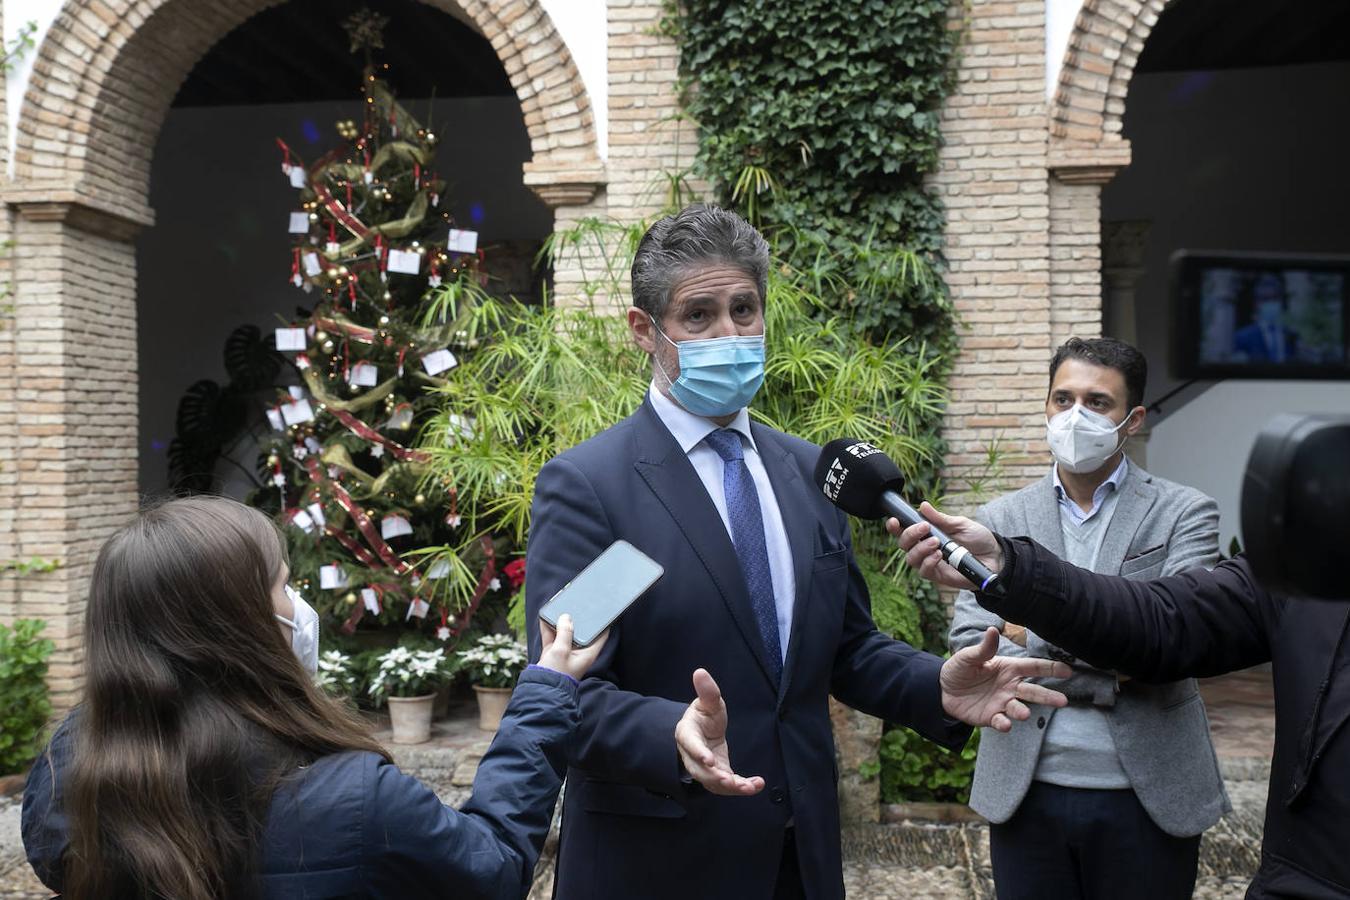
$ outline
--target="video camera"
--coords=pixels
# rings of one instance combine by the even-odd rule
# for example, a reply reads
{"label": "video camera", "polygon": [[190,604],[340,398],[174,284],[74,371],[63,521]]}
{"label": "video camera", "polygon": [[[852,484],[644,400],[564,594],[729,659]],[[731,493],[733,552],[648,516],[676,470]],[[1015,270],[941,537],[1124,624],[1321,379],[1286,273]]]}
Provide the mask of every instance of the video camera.
{"label": "video camera", "polygon": [[1337,561],[1350,551],[1350,417],[1282,414],[1271,420],[1258,436],[1248,460],[1241,499],[1241,517],[1247,557],[1258,580],[1271,592],[1321,599],[1342,600],[1350,596],[1350,584]]}

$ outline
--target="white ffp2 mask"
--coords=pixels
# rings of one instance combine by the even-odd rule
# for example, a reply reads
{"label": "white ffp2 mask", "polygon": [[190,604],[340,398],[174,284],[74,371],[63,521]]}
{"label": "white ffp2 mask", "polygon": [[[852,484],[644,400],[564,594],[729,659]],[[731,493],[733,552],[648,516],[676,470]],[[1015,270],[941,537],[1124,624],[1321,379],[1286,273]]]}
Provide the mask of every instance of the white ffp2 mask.
{"label": "white ffp2 mask", "polygon": [[1131,420],[1129,415],[1118,426],[1104,415],[1089,411],[1077,404],[1047,420],[1047,439],[1054,459],[1068,472],[1079,474],[1096,471],[1123,446],[1125,438],[1118,438],[1117,433]]}

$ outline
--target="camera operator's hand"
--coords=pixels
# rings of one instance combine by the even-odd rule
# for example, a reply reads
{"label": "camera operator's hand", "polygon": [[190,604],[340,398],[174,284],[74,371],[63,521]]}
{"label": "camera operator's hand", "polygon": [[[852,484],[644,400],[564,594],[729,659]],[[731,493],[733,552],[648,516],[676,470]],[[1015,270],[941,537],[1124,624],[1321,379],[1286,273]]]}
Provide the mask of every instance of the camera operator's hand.
{"label": "camera operator's hand", "polygon": [[893,518],[886,520],[887,531],[899,538],[899,547],[907,553],[907,562],[926,579],[937,584],[964,590],[972,589],[971,582],[942,558],[939,541],[931,535],[930,523],[937,526],[950,538],[964,547],[993,573],[1000,573],[1003,561],[1001,548],[991,531],[970,518],[944,515],[926,501],[920,505],[918,512],[929,521],[918,523],[902,530],[899,521]]}
{"label": "camera operator's hand", "polygon": [[608,638],[609,630],[605,630],[588,648],[573,647],[573,622],[570,614],[562,614],[558,619],[558,626],[556,630],[543,620],[539,621],[543,649],[538,665],[570,676],[579,681],[594,663]]}

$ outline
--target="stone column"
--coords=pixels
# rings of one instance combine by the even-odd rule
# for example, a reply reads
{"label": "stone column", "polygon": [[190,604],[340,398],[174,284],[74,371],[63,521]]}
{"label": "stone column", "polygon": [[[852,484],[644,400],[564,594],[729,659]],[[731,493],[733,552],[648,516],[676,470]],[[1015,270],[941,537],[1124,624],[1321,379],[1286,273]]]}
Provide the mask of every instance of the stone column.
{"label": "stone column", "polygon": [[[1102,222],[1102,237],[1103,319],[1104,333],[1131,344],[1137,344],[1137,323],[1135,297],[1135,287],[1144,270],[1144,255],[1151,223],[1147,221]],[[1147,448],[1152,423],[1147,423],[1126,445],[1127,456],[1140,467],[1147,468]]]}
{"label": "stone column", "polygon": [[13,186],[4,197],[15,212],[13,354],[10,388],[15,419],[12,494],[14,510],[10,552],[19,559],[39,557],[60,562],[53,572],[9,576],[12,615],[46,620],[46,635],[56,643],[49,676],[54,707],[64,710],[75,701],[81,680],[83,616],[93,561],[105,539],[137,510],[137,427],[138,397],[134,234],[153,219],[147,208],[134,217],[114,211],[78,191]]}

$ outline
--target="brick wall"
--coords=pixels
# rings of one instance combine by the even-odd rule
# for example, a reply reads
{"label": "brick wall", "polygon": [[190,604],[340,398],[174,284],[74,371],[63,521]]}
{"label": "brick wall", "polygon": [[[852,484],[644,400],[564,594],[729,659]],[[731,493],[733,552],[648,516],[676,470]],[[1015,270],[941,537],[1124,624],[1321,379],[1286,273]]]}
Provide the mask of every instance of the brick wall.
{"label": "brick wall", "polygon": [[1048,141],[1044,79],[1044,3],[1038,2],[977,2],[965,8],[965,34],[958,61],[956,86],[944,108],[942,130],[946,142],[933,183],[947,207],[948,284],[963,324],[944,432],[949,442],[948,471],[953,479],[952,490],[960,493],[967,477],[979,474],[989,445],[996,440],[1004,455],[1004,487],[1012,487],[1044,473],[1043,395],[1052,337],[1050,250],[1050,186],[1046,163]]}

